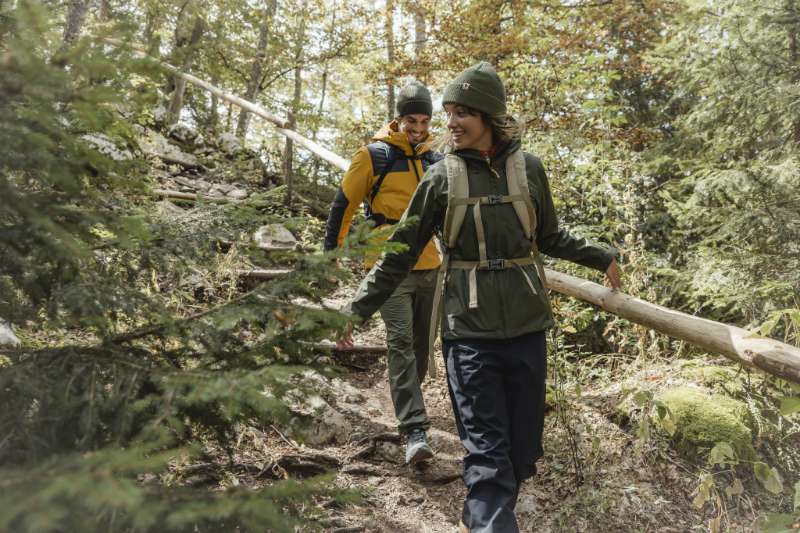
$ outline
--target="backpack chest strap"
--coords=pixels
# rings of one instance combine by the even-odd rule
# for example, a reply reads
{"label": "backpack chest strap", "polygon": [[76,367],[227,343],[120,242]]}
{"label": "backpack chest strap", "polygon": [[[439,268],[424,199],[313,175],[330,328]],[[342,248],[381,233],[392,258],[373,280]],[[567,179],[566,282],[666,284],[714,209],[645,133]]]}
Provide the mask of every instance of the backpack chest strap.
{"label": "backpack chest strap", "polygon": [[533,257],[527,257],[507,259],[483,259],[479,261],[465,261],[455,260],[449,262],[449,268],[469,270],[469,308],[473,309],[478,307],[477,270],[490,271],[495,271],[504,270],[512,268],[518,268],[523,275],[533,294],[537,293],[532,280],[526,271],[522,267],[528,265],[538,265]]}
{"label": "backpack chest strap", "polygon": [[497,205],[511,203],[518,201],[526,201],[526,197],[521,194],[515,194],[513,195],[490,195],[477,197],[455,198],[451,199],[451,205],[455,206],[464,205],[473,205],[477,204],[484,205]]}

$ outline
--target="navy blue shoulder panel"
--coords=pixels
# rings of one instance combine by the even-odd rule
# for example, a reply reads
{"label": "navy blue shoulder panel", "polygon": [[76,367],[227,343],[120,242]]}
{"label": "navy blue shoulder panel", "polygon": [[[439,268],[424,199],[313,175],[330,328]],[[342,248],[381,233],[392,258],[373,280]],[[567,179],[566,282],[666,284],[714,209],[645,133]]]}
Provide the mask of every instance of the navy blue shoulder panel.
{"label": "navy blue shoulder panel", "polygon": [[382,141],[377,141],[366,145],[370,155],[374,176],[379,176],[384,173],[386,166],[390,159],[395,159],[393,166],[387,173],[392,172],[403,172],[411,170],[407,161],[407,157],[401,149]]}
{"label": "navy blue shoulder panel", "polygon": [[428,151],[421,155],[420,157],[423,169],[423,171],[427,171],[428,167],[443,159],[444,155],[438,152],[434,151]]}

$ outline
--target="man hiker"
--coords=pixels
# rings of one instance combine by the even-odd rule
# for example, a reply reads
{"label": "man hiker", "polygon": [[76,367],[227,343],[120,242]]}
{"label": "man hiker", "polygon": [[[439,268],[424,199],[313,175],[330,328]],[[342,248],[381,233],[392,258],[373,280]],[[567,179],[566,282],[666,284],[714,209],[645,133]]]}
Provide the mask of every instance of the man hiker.
{"label": "man hiker", "polygon": [[[342,245],[356,210],[363,201],[367,220],[372,221],[377,229],[396,224],[401,217],[427,168],[441,158],[426,144],[432,111],[432,102],[429,90],[421,82],[414,81],[401,88],[396,105],[396,118],[380,130],[373,138],[373,142],[359,149],[355,154],[334,199],[326,226],[325,251]],[[442,261],[433,240],[429,240],[420,254],[412,271],[380,308],[380,314],[385,324],[387,337],[389,386],[400,433],[407,437],[405,463],[412,464],[431,458],[434,454],[427,442],[426,431],[430,425],[422,397],[421,383],[428,369],[429,348],[428,341],[437,271]],[[370,269],[375,261],[367,259],[365,266]]]}

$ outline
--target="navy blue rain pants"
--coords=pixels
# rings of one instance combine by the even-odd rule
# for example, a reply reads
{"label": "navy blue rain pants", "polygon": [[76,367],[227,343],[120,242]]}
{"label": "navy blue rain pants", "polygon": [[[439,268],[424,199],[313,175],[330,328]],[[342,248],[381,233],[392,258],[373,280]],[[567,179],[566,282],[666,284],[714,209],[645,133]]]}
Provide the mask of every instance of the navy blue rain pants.
{"label": "navy blue rain pants", "polygon": [[514,512],[520,484],[536,473],[535,462],[543,455],[542,438],[544,417],[546,364],[546,344],[544,332],[536,332],[509,339],[492,340],[478,339],[445,340],[444,344],[449,390],[460,438],[466,450],[463,479],[468,489],[461,519],[471,533],[502,533],[519,531]]}

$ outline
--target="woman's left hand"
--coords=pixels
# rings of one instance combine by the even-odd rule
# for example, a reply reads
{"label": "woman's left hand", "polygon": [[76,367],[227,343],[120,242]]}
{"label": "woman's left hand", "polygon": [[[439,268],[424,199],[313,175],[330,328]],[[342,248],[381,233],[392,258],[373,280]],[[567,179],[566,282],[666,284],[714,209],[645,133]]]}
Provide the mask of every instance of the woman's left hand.
{"label": "woman's left hand", "polygon": [[611,286],[612,290],[621,290],[621,281],[620,270],[617,263],[615,259],[612,260],[605,273],[605,277],[604,284],[607,286]]}

